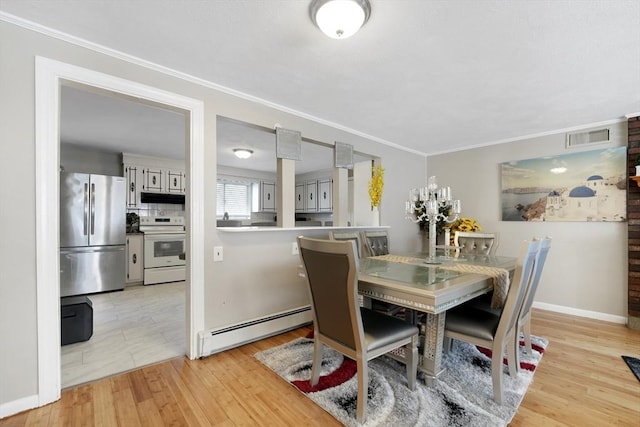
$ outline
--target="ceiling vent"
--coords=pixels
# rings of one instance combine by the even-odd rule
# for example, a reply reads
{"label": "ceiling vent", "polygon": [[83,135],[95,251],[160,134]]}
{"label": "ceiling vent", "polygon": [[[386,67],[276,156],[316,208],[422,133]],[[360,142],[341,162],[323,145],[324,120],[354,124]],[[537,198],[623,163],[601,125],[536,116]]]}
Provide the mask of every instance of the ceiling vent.
{"label": "ceiling vent", "polygon": [[566,138],[566,148],[572,148],[595,144],[601,144],[610,142],[610,128],[604,128],[596,130],[583,132],[567,133]]}

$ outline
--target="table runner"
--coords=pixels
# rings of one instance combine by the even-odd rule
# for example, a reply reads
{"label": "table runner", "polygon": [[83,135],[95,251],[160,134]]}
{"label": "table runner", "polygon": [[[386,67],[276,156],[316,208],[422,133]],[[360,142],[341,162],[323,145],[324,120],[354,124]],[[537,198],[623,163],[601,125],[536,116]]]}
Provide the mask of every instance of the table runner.
{"label": "table runner", "polygon": [[[493,279],[493,286],[494,290],[491,303],[492,308],[501,309],[504,305],[510,284],[510,278],[509,271],[502,268],[462,263],[452,264],[432,264],[429,266],[465,273],[474,273],[488,276]],[[418,262],[423,263],[425,259],[406,256],[388,254],[370,258],[393,262],[415,264]]]}

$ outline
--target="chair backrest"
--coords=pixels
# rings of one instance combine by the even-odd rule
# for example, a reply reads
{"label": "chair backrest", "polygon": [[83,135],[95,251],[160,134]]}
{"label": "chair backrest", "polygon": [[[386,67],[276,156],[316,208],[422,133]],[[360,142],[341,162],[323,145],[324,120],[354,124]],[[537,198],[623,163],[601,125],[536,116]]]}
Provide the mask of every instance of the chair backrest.
{"label": "chair backrest", "polygon": [[516,328],[519,315],[534,267],[535,261],[539,248],[539,241],[535,240],[523,242],[520,254],[517,261],[513,279],[510,285],[495,336],[504,336],[510,331]]}
{"label": "chair backrest", "polygon": [[338,232],[330,231],[329,236],[330,240],[351,241],[355,241],[356,245],[356,254],[358,258],[361,258],[361,241],[360,236],[358,232]]}
{"label": "chair backrest", "polygon": [[337,342],[351,350],[360,352],[365,347],[361,314],[357,299],[358,293],[357,282],[358,260],[356,256],[355,241],[323,240],[309,238],[298,236],[298,243],[300,257],[306,271],[306,276],[310,295],[315,333]]}
{"label": "chair backrest", "polygon": [[492,255],[495,254],[498,244],[498,233],[488,233],[466,232],[455,231],[454,236],[454,245],[457,246],[456,250],[458,254]]}
{"label": "chair backrest", "polygon": [[365,252],[364,250],[366,256],[376,256],[389,254],[389,246],[388,231],[365,231],[367,230],[361,232],[362,238],[363,244],[364,242]]}
{"label": "chair backrest", "polygon": [[544,266],[551,244],[551,237],[546,237],[541,239],[540,240],[540,246],[535,260],[534,269],[531,278],[520,313],[519,318],[524,318],[530,312]]}

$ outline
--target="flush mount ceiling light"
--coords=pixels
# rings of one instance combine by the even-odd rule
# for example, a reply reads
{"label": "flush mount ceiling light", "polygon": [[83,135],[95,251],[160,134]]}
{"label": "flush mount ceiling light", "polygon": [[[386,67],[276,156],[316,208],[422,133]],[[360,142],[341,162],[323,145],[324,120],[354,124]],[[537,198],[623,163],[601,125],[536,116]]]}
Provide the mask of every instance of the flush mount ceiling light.
{"label": "flush mount ceiling light", "polygon": [[369,0],[312,0],[310,7],[310,13],[312,21],[319,27],[321,31],[331,38],[340,39],[344,39],[349,37],[356,33],[368,20],[371,12],[371,8]]}
{"label": "flush mount ceiling light", "polygon": [[235,148],[237,149],[233,149],[233,151],[236,156],[237,157],[241,159],[246,159],[250,157],[253,153],[253,151],[248,149],[240,148]]}

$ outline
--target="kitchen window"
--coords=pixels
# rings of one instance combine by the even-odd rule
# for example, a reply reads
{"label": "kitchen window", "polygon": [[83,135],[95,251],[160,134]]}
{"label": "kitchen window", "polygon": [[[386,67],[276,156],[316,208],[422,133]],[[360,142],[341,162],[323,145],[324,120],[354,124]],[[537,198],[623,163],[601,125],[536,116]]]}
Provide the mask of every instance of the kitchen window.
{"label": "kitchen window", "polygon": [[225,213],[228,213],[230,219],[250,219],[251,215],[251,195],[252,181],[237,180],[221,179],[217,181],[217,208],[216,215],[217,219],[222,219]]}

